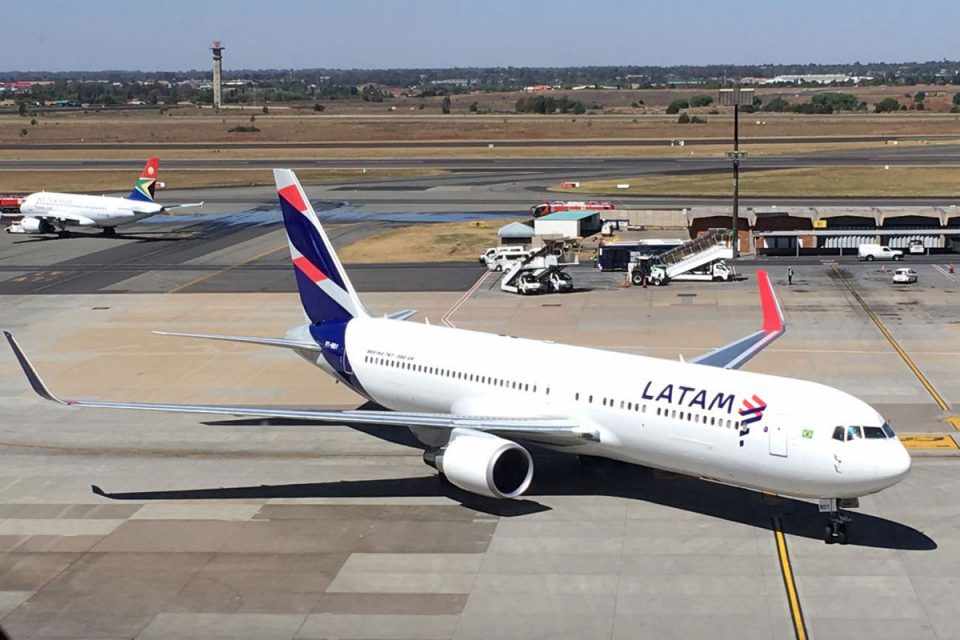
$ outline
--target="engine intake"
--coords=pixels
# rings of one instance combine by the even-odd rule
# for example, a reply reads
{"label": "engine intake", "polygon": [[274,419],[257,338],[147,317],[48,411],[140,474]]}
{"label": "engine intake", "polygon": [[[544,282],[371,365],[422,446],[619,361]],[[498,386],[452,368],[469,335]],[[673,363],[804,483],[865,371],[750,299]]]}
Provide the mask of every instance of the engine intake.
{"label": "engine intake", "polygon": [[54,226],[47,221],[39,218],[29,217],[23,217],[19,224],[25,233],[53,233],[55,230]]}
{"label": "engine intake", "polygon": [[499,498],[515,498],[521,496],[530,486],[533,476],[533,461],[528,451],[516,443],[493,435],[471,430],[457,430],[446,447],[437,451],[424,452],[424,461],[445,475],[454,486],[475,494]]}

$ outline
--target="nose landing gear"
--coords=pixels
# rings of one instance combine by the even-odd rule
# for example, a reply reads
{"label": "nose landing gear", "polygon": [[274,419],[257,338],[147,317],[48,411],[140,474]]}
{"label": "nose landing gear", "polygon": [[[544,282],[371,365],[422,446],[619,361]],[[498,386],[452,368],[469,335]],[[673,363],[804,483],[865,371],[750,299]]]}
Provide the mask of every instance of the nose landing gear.
{"label": "nose landing gear", "polygon": [[825,527],[825,540],[826,544],[847,544],[848,524],[851,520],[850,518],[838,510],[832,514],[828,523]]}
{"label": "nose landing gear", "polygon": [[858,507],[860,502],[856,499],[825,499],[820,501],[820,511],[828,514],[828,522],[825,526],[824,531],[824,539],[826,544],[846,544],[848,539],[848,525],[853,519],[839,507]]}

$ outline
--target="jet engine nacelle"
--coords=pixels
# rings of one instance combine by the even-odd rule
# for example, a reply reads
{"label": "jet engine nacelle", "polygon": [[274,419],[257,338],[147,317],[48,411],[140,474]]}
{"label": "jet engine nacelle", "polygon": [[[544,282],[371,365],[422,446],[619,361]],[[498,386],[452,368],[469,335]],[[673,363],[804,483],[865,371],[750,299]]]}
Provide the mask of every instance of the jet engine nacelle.
{"label": "jet engine nacelle", "polygon": [[424,460],[443,474],[455,486],[469,492],[494,498],[517,498],[530,487],[533,475],[533,460],[527,450],[514,442],[496,436],[473,430],[456,429],[447,446],[437,451],[429,451],[424,454]]}
{"label": "jet engine nacelle", "polygon": [[20,220],[19,225],[23,233],[51,233],[55,232],[55,227],[47,221],[39,218],[29,217],[25,217]]}

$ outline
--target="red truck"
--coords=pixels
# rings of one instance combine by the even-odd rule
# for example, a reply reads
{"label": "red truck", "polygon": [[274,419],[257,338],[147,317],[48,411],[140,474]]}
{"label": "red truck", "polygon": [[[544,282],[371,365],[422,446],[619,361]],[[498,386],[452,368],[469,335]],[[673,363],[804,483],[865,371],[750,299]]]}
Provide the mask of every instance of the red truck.
{"label": "red truck", "polygon": [[13,213],[15,214],[20,213],[20,206],[24,199],[24,197],[0,195],[0,213]]}
{"label": "red truck", "polygon": [[617,207],[611,202],[607,201],[550,201],[535,205],[530,208],[530,213],[535,218],[562,211],[579,210],[593,210],[597,211],[606,210],[613,210]]}

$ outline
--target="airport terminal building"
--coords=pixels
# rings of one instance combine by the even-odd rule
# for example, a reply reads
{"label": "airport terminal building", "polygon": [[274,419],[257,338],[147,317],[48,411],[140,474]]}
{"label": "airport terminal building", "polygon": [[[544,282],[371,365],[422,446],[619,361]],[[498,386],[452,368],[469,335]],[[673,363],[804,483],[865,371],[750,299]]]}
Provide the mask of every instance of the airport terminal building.
{"label": "airport terminal building", "polygon": [[[860,244],[875,243],[906,250],[911,244],[919,244],[929,253],[960,251],[960,207],[952,205],[942,207],[926,206],[863,207],[826,206],[822,207],[788,206],[747,207],[741,208],[738,224],[739,251],[764,255],[837,255],[855,251]],[[658,210],[617,210],[618,217],[626,218],[632,227],[657,228],[686,228],[690,238],[695,238],[712,229],[732,227],[732,214],[729,206],[705,206],[682,209]]]}

